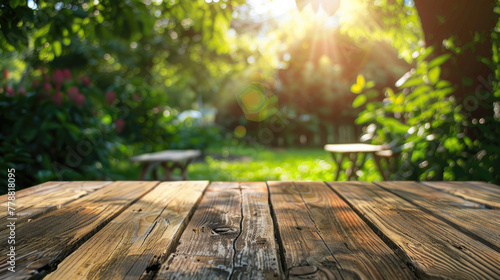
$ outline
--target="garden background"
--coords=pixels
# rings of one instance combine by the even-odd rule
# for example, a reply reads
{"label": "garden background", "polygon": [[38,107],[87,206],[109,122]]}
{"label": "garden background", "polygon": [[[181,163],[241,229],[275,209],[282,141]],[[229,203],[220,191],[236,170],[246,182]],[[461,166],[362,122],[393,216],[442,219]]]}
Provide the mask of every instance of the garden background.
{"label": "garden background", "polygon": [[[323,144],[365,141],[376,144],[389,144],[394,151],[400,153],[392,179],[417,180],[476,180],[500,183],[500,87],[499,26],[500,1],[364,0],[346,1],[306,0],[194,0],[188,1],[137,0],[115,1],[111,0],[37,1],[8,0],[0,3],[0,67],[4,70],[0,82],[0,173],[6,178],[8,168],[15,168],[20,188],[51,180],[115,180],[138,179],[140,168],[128,159],[134,155],[170,149],[201,149],[204,156],[189,167],[190,179],[245,181],[262,180],[332,180],[335,165],[323,148]],[[382,179],[370,159],[359,179],[369,181]]]}

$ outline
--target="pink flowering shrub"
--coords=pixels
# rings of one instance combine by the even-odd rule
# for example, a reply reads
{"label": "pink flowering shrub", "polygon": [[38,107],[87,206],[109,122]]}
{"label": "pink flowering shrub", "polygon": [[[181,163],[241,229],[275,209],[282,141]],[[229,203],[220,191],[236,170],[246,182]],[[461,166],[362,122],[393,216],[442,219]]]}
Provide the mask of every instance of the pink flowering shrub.
{"label": "pink flowering shrub", "polygon": [[[94,86],[90,78],[86,76],[76,76],[68,69],[57,69],[51,72],[41,69],[35,71],[33,76],[20,83],[10,79],[9,71],[4,69],[0,81],[0,120],[2,124],[0,131],[0,153],[4,156],[0,157],[0,169],[3,174],[9,168],[14,168],[23,174],[20,184],[31,185],[46,180],[81,180],[87,178],[99,178],[106,179],[108,175],[110,151],[113,143],[126,126],[125,121],[120,118],[113,104],[118,100],[114,92],[108,94]],[[106,116],[112,119],[106,121]]]}

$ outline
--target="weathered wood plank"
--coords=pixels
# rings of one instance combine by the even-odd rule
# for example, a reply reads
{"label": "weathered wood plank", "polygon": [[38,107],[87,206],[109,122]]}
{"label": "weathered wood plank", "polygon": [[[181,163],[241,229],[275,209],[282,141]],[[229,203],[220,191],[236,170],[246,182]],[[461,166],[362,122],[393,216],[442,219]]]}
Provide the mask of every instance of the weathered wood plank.
{"label": "weathered wood plank", "polygon": [[189,217],[201,197],[204,190],[208,186],[208,181],[184,181],[176,182],[162,183],[123,212],[63,261],[54,272],[50,273],[45,279],[138,279],[142,276],[147,277],[147,272],[160,265],[167,258],[166,254],[172,249],[186,225]]}
{"label": "weathered wood plank", "polygon": [[471,279],[500,279],[500,253],[482,243],[477,241],[432,215],[421,210],[416,206],[382,188],[372,184],[360,182],[329,182],[328,184],[346,200],[386,238],[387,242],[391,242],[400,255],[406,262],[414,267],[418,276],[422,278]]}
{"label": "weathered wood plank", "polygon": [[[17,220],[16,223],[18,226],[28,220],[59,208],[63,205],[97,190],[111,183],[110,181],[76,181],[74,182],[59,184],[50,184],[42,188],[35,187],[39,191],[33,191],[28,194],[24,191],[24,195],[18,198],[16,193],[16,200],[13,201]],[[9,217],[5,211],[4,213],[0,213],[0,224],[7,224],[7,218]],[[7,202],[3,202],[0,206],[3,209],[7,209]],[[5,227],[0,234],[4,234],[4,231],[9,230]]]}
{"label": "weathered wood plank", "polygon": [[179,244],[175,251],[161,268],[156,279],[279,279],[280,275],[276,244],[274,240],[274,231],[267,199],[267,189],[264,183],[212,183],[207,190],[199,206],[186,229],[179,240]]}
{"label": "weathered wood plank", "polygon": [[475,185],[492,190],[492,191],[496,192],[500,191],[500,186],[490,183],[478,181],[468,181],[467,183]]}
{"label": "weathered wood plank", "polygon": [[236,240],[234,248],[236,252],[234,262],[234,270],[232,279],[280,279],[282,274],[280,264],[278,249],[274,234],[274,227],[269,205],[269,198],[267,184],[263,182],[249,182],[247,183],[240,183],[242,202],[242,212],[243,218],[241,222],[241,234]]}
{"label": "weathered wood plank", "polygon": [[412,279],[413,275],[409,269],[351,208],[323,182],[269,182],[272,203],[285,253],[286,268],[291,278],[300,276],[314,277],[314,279],[329,279],[333,276],[338,274],[342,277],[334,279]]}
{"label": "weathered wood plank", "polygon": [[281,246],[281,251],[284,256],[285,270],[287,275],[290,278],[303,275],[312,274],[318,279],[342,279],[341,272],[331,251],[325,244],[321,237],[318,233],[314,222],[309,215],[306,207],[300,196],[295,189],[292,182],[268,182],[272,207],[275,220],[277,224]]}
{"label": "weathered wood plank", "polygon": [[61,209],[47,213],[31,222],[20,225],[16,230],[16,273],[7,271],[6,255],[0,256],[0,279],[27,278],[39,278],[56,267],[59,262],[76,249],[86,240],[135,201],[156,186],[159,182],[115,182],[100,189],[88,195],[64,205]]}
{"label": "weathered wood plank", "polygon": [[[56,189],[60,186],[68,183],[70,182],[64,181],[49,181],[38,185],[23,189],[19,190],[16,190],[16,194],[15,195],[16,199],[27,196],[32,195],[36,193],[44,192]],[[7,195],[3,195],[1,196],[0,197],[0,203],[3,203],[7,201],[8,196]]]}
{"label": "weathered wood plank", "polygon": [[500,252],[500,212],[498,211],[487,209],[481,204],[465,200],[459,197],[448,194],[419,183],[413,182],[377,182],[376,184],[394,193],[416,205],[422,209],[446,220],[455,225],[459,230],[463,230],[473,237],[494,246]]}
{"label": "weathered wood plank", "polygon": [[481,203],[490,208],[500,209],[500,188],[494,186],[490,184],[479,184],[476,182],[421,182],[424,184],[433,188],[438,189],[444,192],[461,197],[467,200],[470,200],[476,202]]}

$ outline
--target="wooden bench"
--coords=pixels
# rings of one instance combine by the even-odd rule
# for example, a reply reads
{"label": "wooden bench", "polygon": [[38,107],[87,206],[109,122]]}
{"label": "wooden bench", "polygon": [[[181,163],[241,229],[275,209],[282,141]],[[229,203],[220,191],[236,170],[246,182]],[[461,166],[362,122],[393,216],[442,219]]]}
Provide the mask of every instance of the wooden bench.
{"label": "wooden bench", "polygon": [[[328,144],[323,148],[332,155],[337,167],[334,180],[337,181],[341,173],[345,172],[347,176],[347,180],[350,180],[353,176],[357,180],[357,171],[362,169],[366,160],[367,155],[371,155],[378,169],[384,180],[388,180],[389,176],[381,167],[381,158],[390,158],[394,156],[394,153],[385,145],[376,145],[361,143],[352,143],[348,144]],[[352,166],[346,170],[343,170],[342,163],[346,157],[350,159],[352,163]],[[361,162],[358,164],[358,158],[361,158]]]}
{"label": "wooden bench", "polygon": [[[230,279],[500,279],[500,186],[479,182],[333,182],[223,182],[191,181],[169,182],[147,181],[123,181],[119,182],[50,182],[16,193],[14,216],[3,211],[1,236],[14,236],[16,244],[7,246],[7,238],[3,239],[5,251],[0,257],[0,279]],[[10,251],[15,254],[15,272],[9,271]],[[3,209],[7,209],[8,198],[5,194],[0,200]],[[16,224],[14,230],[4,226],[12,222]]]}
{"label": "wooden bench", "polygon": [[201,151],[197,150],[169,150],[158,152],[145,154],[130,158],[132,162],[139,162],[143,164],[142,170],[139,179],[144,180],[151,169],[153,172],[153,179],[158,180],[157,168],[160,166],[164,169],[164,180],[174,180],[172,174],[175,169],[180,169],[182,180],[188,180],[187,172],[187,168],[191,161],[201,155]]}

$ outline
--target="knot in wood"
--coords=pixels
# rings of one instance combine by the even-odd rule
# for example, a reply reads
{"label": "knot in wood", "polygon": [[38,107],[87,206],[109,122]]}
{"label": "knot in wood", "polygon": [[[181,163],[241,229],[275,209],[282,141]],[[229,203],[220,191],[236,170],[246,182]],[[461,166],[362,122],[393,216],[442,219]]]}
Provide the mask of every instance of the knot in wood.
{"label": "knot in wood", "polygon": [[299,276],[310,275],[316,273],[318,270],[319,269],[315,266],[299,266],[297,267],[292,267],[290,270],[290,275],[295,276]]}
{"label": "knot in wood", "polygon": [[267,239],[265,238],[260,237],[256,238],[256,243],[260,245],[263,245],[267,243]]}
{"label": "knot in wood", "polygon": [[215,234],[223,235],[228,234],[237,233],[238,231],[238,229],[230,227],[220,227],[212,229],[212,233]]}

